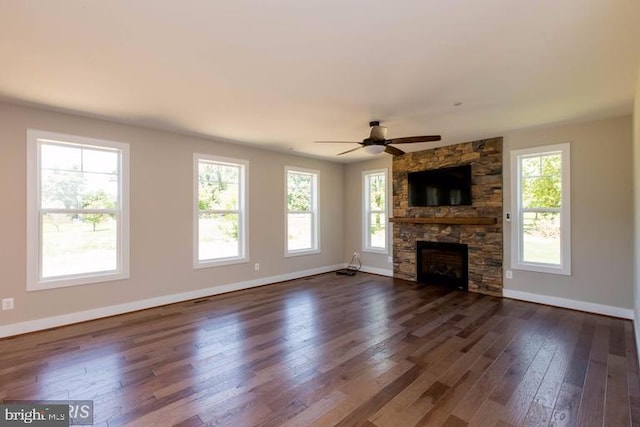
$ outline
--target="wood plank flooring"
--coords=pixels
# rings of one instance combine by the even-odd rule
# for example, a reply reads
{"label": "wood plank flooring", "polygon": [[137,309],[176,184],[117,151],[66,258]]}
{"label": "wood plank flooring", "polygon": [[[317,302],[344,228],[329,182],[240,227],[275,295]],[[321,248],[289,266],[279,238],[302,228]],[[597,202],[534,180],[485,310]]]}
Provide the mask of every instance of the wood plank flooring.
{"label": "wood plank flooring", "polygon": [[624,320],[511,300],[430,287],[413,291],[405,281],[361,273],[349,278],[332,273],[196,300],[0,340],[0,400],[49,399],[93,400],[96,426],[190,426],[213,425],[246,426],[511,426],[617,426],[640,425],[640,385],[632,322]]}

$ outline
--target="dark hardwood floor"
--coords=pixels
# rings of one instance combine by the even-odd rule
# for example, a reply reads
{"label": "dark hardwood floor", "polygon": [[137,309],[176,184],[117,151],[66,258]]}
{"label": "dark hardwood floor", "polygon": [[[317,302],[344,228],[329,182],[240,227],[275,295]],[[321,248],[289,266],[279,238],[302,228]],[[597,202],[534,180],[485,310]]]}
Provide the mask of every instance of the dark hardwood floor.
{"label": "dark hardwood floor", "polygon": [[363,273],[348,278],[333,273],[192,301],[0,340],[0,400],[45,399],[93,399],[96,425],[167,426],[229,425],[234,426],[304,426],[308,425],[417,426],[624,426],[640,424],[640,386],[632,323],[625,320],[434,287],[412,291],[405,282]]}

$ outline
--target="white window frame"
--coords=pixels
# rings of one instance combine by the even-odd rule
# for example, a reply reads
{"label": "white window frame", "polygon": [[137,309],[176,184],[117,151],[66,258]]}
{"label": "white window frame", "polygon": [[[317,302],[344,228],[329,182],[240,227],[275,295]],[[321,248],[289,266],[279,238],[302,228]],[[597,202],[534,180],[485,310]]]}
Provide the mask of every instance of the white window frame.
{"label": "white window frame", "polygon": [[[388,254],[389,250],[389,223],[387,219],[389,208],[389,185],[388,168],[368,170],[362,172],[363,182],[363,221],[362,234],[363,240],[362,247],[362,251],[367,252],[381,254]],[[385,203],[384,210],[370,210],[370,182],[369,178],[375,175],[383,175],[385,182]],[[370,218],[372,213],[381,213],[385,219],[386,223],[385,230],[385,248],[371,247],[370,231]]]}
{"label": "white window frame", "polygon": [[[249,261],[249,251],[247,243],[248,239],[248,192],[249,160],[231,158],[199,153],[195,153],[193,157],[193,198],[194,202],[193,223],[193,243],[194,269],[200,269],[234,264],[245,263]],[[239,256],[199,260],[199,217],[200,211],[198,202],[199,200],[199,167],[200,161],[217,164],[238,167],[240,168],[239,185],[239,205],[237,210],[210,210],[205,212],[219,214],[234,213],[238,214],[239,221],[238,232]]]}
{"label": "white window frame", "polygon": [[[32,129],[27,129],[27,291],[33,291],[58,288],[125,279],[129,277],[130,238],[129,225],[129,145],[125,143],[79,136]],[[101,209],[98,213],[105,213],[114,214],[118,219],[117,250],[117,265],[116,270],[85,273],[47,278],[42,278],[42,225],[41,216],[47,213],[69,213],[69,209],[45,209],[41,207],[41,143],[56,144],[92,148],[105,148],[119,151],[119,197],[117,209]]]}
{"label": "white window frame", "polygon": [[[284,244],[285,248],[284,257],[290,257],[320,253],[319,224],[320,220],[319,209],[320,175],[320,171],[292,166],[285,166],[284,181],[284,187],[285,191],[284,204],[285,218],[284,225],[285,230],[284,239]],[[307,211],[301,212],[288,210],[288,174],[291,173],[307,174],[312,176],[312,196],[311,194],[312,207],[311,211]],[[288,245],[288,213],[307,213],[311,214],[311,219],[312,223],[311,230],[312,235],[311,238],[312,247],[308,249],[289,250]]]}
{"label": "white window frame", "polygon": [[[511,268],[515,269],[563,275],[571,275],[571,226],[570,222],[571,216],[570,196],[571,192],[570,185],[570,143],[560,143],[562,144],[549,145],[511,151],[511,190],[512,210],[513,214],[511,220],[512,225],[511,234]],[[523,209],[521,199],[521,179],[520,160],[527,157],[535,157],[554,153],[561,153],[561,207],[554,209]],[[522,219],[524,211],[529,212],[560,212],[561,264],[554,264],[526,262],[523,259],[522,228]]]}

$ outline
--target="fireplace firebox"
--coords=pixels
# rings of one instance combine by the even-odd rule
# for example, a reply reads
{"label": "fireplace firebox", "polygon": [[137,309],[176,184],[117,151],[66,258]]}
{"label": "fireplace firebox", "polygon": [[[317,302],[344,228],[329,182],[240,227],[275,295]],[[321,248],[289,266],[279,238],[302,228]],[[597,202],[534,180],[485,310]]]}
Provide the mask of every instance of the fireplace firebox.
{"label": "fireplace firebox", "polygon": [[416,256],[417,274],[417,282],[423,284],[431,284],[448,286],[458,290],[468,291],[468,244],[448,243],[425,241],[417,241],[417,252]]}

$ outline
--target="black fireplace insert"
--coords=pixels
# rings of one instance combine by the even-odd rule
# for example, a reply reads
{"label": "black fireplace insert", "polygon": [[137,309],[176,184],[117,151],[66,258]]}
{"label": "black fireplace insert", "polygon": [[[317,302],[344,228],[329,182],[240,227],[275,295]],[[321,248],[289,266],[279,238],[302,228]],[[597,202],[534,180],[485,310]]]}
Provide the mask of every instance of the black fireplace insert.
{"label": "black fireplace insert", "polygon": [[456,243],[446,243],[426,241],[417,241],[417,252],[416,256],[417,274],[417,281],[422,284],[444,285],[459,290],[468,291],[468,245]]}

